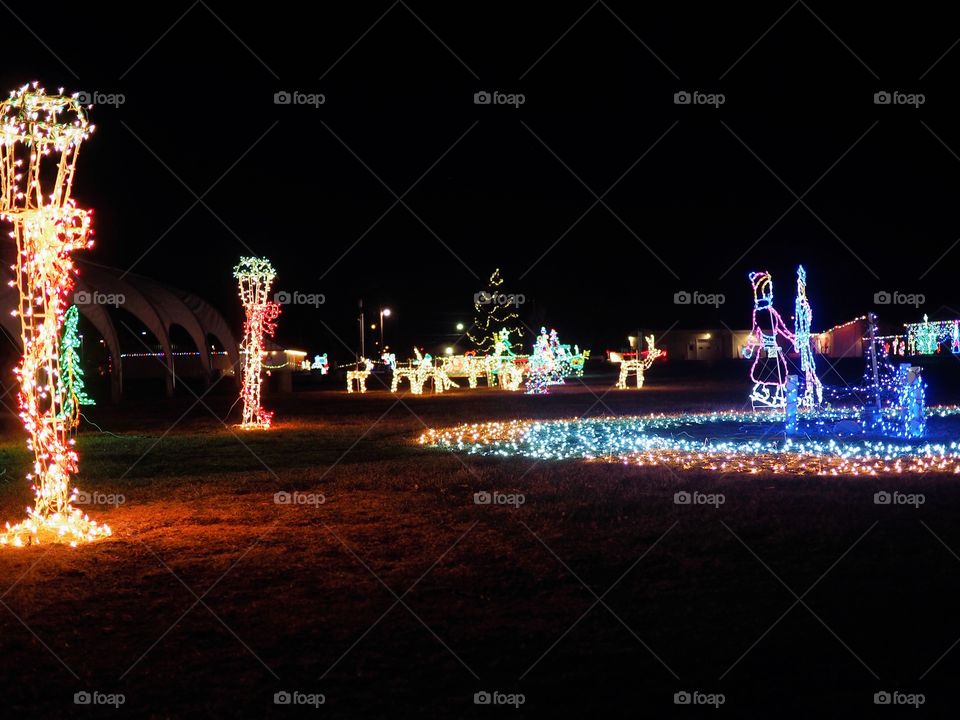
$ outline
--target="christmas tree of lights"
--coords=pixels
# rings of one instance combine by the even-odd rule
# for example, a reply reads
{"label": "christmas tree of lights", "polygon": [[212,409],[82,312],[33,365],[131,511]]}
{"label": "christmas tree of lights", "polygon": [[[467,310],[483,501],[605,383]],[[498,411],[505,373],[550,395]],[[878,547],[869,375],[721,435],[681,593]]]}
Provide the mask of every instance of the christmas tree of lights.
{"label": "christmas tree of lights", "polygon": [[487,288],[474,296],[475,317],[473,327],[466,333],[481,354],[487,354],[494,350],[496,334],[503,329],[518,337],[522,337],[522,327],[518,320],[517,310],[521,296],[505,294],[501,289],[504,281],[500,274],[500,270],[496,269],[489,279]]}
{"label": "christmas tree of lights", "polygon": [[81,341],[78,330],[79,312],[77,306],[71,305],[65,313],[61,341],[59,361],[59,385],[58,392],[60,397],[61,415],[66,421],[68,429],[74,429],[79,425],[80,405],[95,405],[94,400],[87,395],[84,384],[82,368],[80,364],[79,350]]}
{"label": "christmas tree of lights", "polygon": [[240,298],[245,311],[244,336],[240,347],[243,358],[243,368],[241,397],[243,404],[241,429],[265,429],[270,427],[272,414],[261,407],[261,394],[264,346],[264,336],[273,336],[281,307],[270,299],[270,290],[276,273],[268,259],[254,257],[243,257],[234,269],[234,276],[238,281]]}
{"label": "christmas tree of lights", "polygon": [[79,209],[71,198],[79,147],[93,129],[75,96],[49,95],[35,83],[12,92],[8,100],[0,103],[0,220],[11,224],[17,251],[15,270],[20,305],[14,314],[20,318],[23,357],[16,371],[20,384],[19,403],[20,417],[29,436],[28,445],[34,456],[33,470],[27,477],[32,483],[35,499],[26,519],[0,533],[0,545],[20,546],[45,542],[66,542],[73,546],[112,534],[108,526],[98,524],[73,506],[78,490],[71,482],[80,462],[69,429],[60,389],[60,346],[61,328],[75,272],[71,252],[92,246],[91,211]]}

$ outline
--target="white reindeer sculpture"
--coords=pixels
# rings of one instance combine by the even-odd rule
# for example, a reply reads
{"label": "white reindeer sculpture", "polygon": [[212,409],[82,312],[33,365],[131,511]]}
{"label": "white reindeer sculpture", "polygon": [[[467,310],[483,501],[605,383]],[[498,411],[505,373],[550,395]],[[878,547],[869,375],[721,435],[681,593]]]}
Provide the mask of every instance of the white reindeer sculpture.
{"label": "white reindeer sculpture", "polygon": [[366,393],[366,381],[370,374],[373,368],[373,362],[366,358],[361,358],[360,363],[364,364],[364,369],[351,370],[347,372],[347,393],[354,393],[353,387],[356,382],[360,393]]}
{"label": "white reindeer sculpture", "polygon": [[618,381],[616,385],[617,389],[628,389],[628,379],[631,372],[636,372],[636,386],[638,390],[643,387],[645,371],[649,369],[655,360],[660,357],[663,353],[660,349],[655,348],[655,339],[654,335],[650,335],[644,337],[648,350],[646,357],[641,357],[638,347],[637,357],[634,359],[622,359],[620,362],[620,372]]}

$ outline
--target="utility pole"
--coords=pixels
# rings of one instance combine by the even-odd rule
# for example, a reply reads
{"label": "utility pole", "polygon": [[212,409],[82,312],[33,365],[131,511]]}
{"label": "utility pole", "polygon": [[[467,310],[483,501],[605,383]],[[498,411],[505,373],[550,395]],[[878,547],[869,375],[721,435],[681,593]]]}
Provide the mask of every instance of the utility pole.
{"label": "utility pole", "polygon": [[359,301],[359,307],[360,311],[359,320],[360,344],[360,357],[366,357],[365,350],[365,325],[362,297]]}

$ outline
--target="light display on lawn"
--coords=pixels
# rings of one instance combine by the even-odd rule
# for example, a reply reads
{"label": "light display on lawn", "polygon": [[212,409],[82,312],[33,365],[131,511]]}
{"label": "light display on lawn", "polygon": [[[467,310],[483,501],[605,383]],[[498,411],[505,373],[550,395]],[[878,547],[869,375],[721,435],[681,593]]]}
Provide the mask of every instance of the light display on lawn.
{"label": "light display on lawn", "polygon": [[517,366],[517,357],[513,350],[509,329],[503,328],[502,330],[494,334],[494,353],[487,356],[488,380],[488,385],[493,385],[495,380],[503,390],[517,391],[523,381],[523,369]]}
{"label": "light display on lawn", "polygon": [[811,344],[811,334],[812,310],[806,295],[806,270],[800,265],[797,272],[797,294],[795,302],[795,328],[794,339],[795,347],[800,356],[801,367],[804,377],[804,395],[800,401],[803,406],[810,407],[821,404],[823,400],[823,391],[821,382],[817,376],[815,360]]}
{"label": "light display on lawn", "polygon": [[434,393],[439,394],[458,385],[450,379],[442,367],[434,364],[432,355],[428,353],[421,355],[420,350],[415,348],[416,359],[416,387],[411,380],[411,389],[414,394],[421,394],[426,384],[432,382]]}
{"label": "light display on lawn", "polygon": [[[412,394],[422,394],[422,388],[418,381],[417,366],[408,361],[405,366],[398,364],[395,353],[384,353],[382,357],[385,364],[391,369],[392,377],[390,391],[392,394],[398,392],[400,382],[405,379],[409,382]],[[416,351],[419,356],[419,350]]]}
{"label": "light display on lawn", "polygon": [[645,373],[664,352],[655,347],[655,338],[652,334],[644,338],[647,345],[647,350],[644,354],[638,350],[635,357],[620,357],[620,372],[616,385],[616,389],[627,389],[629,376],[632,371],[636,377],[636,389],[642,389],[644,382]]}
{"label": "light display on lawn", "polygon": [[555,359],[553,339],[556,335],[548,335],[545,328],[541,328],[541,332],[535,340],[533,351],[528,360],[526,387],[526,394],[546,394],[551,383],[555,376]]}
{"label": "light display on lawn", "polygon": [[504,330],[516,336],[522,336],[522,327],[518,320],[517,310],[522,299],[521,295],[504,293],[502,288],[504,281],[500,274],[500,270],[496,269],[491,275],[486,289],[474,295],[475,320],[467,335],[470,340],[482,354],[493,352],[499,330]]}
{"label": "light display on lawn", "polygon": [[79,312],[76,305],[71,305],[65,313],[61,340],[58,370],[58,393],[60,401],[60,416],[66,423],[69,431],[75,429],[79,426],[80,405],[92,405],[96,402],[86,394],[79,352],[82,340],[78,331]]}
{"label": "light display on lawn", "polygon": [[754,295],[754,305],[751,331],[743,351],[744,357],[753,359],[750,370],[750,377],[754,384],[750,397],[753,407],[780,408],[785,407],[785,388],[788,370],[783,351],[777,340],[781,336],[791,344],[795,344],[795,338],[773,305],[773,287],[771,275],[765,271],[749,273]]}
{"label": "light display on lawn", "polygon": [[357,369],[351,370],[346,373],[347,393],[353,393],[355,383],[360,393],[366,393],[366,382],[373,369],[373,362],[366,358],[361,358],[359,364],[363,366],[363,369]]}
{"label": "light display on lawn", "polygon": [[923,322],[906,324],[907,336],[907,347],[910,354],[931,355],[940,352],[940,343],[949,341],[951,353],[960,355],[960,320],[938,321],[930,321],[927,315],[923,315]]}
{"label": "light display on lawn", "polygon": [[864,346],[865,368],[861,383],[854,385],[824,385],[824,394],[833,409],[853,413],[848,427],[855,427],[860,434],[917,439],[925,436],[925,384],[921,377],[921,369],[905,362],[895,366],[891,360],[887,344],[877,336],[877,316],[871,313],[866,316],[868,335],[863,338]]}
{"label": "light display on lawn", "polygon": [[243,403],[243,413],[240,427],[246,429],[265,429],[270,427],[273,414],[261,408],[261,393],[265,336],[273,336],[281,307],[270,299],[270,291],[276,273],[268,259],[253,257],[243,257],[234,269],[234,276],[238,282],[241,301],[245,311],[244,335],[240,350],[243,357],[243,370],[241,396]]}
{"label": "light display on lawn", "polygon": [[12,224],[11,238],[16,242],[15,284],[19,293],[19,308],[13,313],[20,317],[23,357],[16,372],[20,384],[19,403],[21,419],[29,436],[28,445],[35,459],[29,476],[34,492],[34,506],[27,509],[27,518],[0,533],[0,545],[20,546],[45,542],[64,542],[74,545],[111,535],[110,527],[94,522],[72,505],[78,491],[72,484],[72,475],[78,471],[78,455],[69,434],[69,422],[63,406],[60,342],[61,330],[75,271],[70,253],[92,246],[91,212],[77,207],[71,196],[79,147],[93,129],[76,97],[49,95],[35,84],[22,87],[0,104],[0,220]]}
{"label": "light display on lawn", "polygon": [[[467,424],[447,429],[430,429],[419,437],[420,444],[471,454],[505,457],[520,456],[538,460],[582,459],[587,461],[646,466],[667,466],[684,470],[707,470],[725,473],[811,474],[825,476],[873,476],[939,473],[960,475],[960,443],[956,439],[960,422],[960,408],[953,406],[926,409],[924,416],[928,425],[928,440],[922,443],[861,436],[855,410],[822,411],[800,415],[796,438],[772,430],[782,426],[783,412],[731,411],[707,413],[689,413],[628,418],[598,418],[553,421],[529,420]],[[859,430],[849,434],[844,430],[850,424]]]}
{"label": "light display on lawn", "polygon": [[313,370],[320,370],[321,375],[327,375],[329,371],[329,363],[327,353],[322,354],[324,355],[316,355],[310,367]]}
{"label": "light display on lawn", "polygon": [[444,357],[442,361],[442,369],[449,378],[467,378],[469,389],[476,389],[478,385],[478,379],[486,376],[486,356],[477,356],[476,351],[470,350],[461,355],[449,355]]}

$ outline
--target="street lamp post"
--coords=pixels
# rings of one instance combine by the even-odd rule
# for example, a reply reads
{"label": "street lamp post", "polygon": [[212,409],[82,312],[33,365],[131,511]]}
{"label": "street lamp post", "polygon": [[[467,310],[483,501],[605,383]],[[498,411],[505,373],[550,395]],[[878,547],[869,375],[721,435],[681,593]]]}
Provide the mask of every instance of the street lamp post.
{"label": "street lamp post", "polygon": [[380,344],[381,348],[381,351],[385,351],[384,340],[384,318],[391,316],[391,310],[388,308],[380,308],[380,322],[381,340]]}

